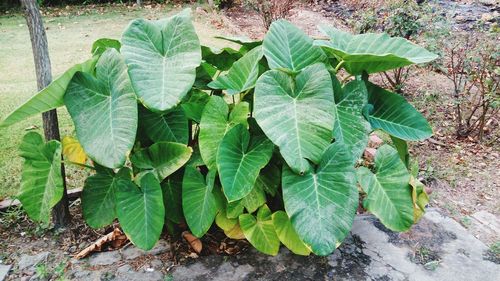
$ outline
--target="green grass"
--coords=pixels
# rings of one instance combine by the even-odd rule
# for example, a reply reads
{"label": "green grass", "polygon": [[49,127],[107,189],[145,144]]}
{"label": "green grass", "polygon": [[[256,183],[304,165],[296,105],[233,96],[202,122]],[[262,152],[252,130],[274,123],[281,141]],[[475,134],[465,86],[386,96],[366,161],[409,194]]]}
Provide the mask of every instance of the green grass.
{"label": "green grass", "polygon": [[[49,14],[57,14],[62,10],[64,16],[44,16],[44,22],[47,34],[53,77],[56,77],[73,65],[89,58],[91,46],[95,40],[105,37],[118,39],[130,20],[139,17],[151,19],[163,18],[176,11],[170,6],[164,6],[152,9],[141,9],[122,6],[111,6],[92,9],[85,7],[73,7],[69,10],[60,9]],[[20,14],[0,15],[0,74],[0,119],[4,118],[18,106],[36,93],[36,80],[31,45],[28,31],[24,17]],[[36,116],[5,129],[0,129],[0,199],[16,194],[20,184],[22,160],[18,155],[18,148],[23,135],[29,127],[41,133],[41,116]],[[229,45],[223,41],[212,38],[216,35],[224,35],[221,31],[211,28],[205,17],[193,13],[195,18],[194,24],[200,37],[202,44],[218,47]],[[67,176],[69,188],[82,187],[86,172],[79,168],[68,167]],[[74,128],[71,120],[66,110],[62,108],[58,110],[61,136],[74,135]]]}

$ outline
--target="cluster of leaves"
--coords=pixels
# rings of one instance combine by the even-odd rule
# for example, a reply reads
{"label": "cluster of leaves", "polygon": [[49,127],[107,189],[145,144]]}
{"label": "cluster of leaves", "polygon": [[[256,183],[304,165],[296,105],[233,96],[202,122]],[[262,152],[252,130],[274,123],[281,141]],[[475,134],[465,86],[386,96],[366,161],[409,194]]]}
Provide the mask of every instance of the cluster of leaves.
{"label": "cluster of leaves", "polygon": [[[358,181],[363,191],[364,207],[378,217],[389,229],[405,231],[423,214],[426,195],[416,177],[417,169],[411,168],[406,144],[407,140],[423,140],[433,133],[424,117],[402,97],[369,82],[369,74],[433,60],[436,56],[402,38],[392,38],[385,34],[352,35],[330,27],[322,27],[321,31],[331,40],[314,40],[286,20],[275,21],[262,42],[240,38],[221,38],[241,45],[238,50],[227,48],[221,50],[201,46],[190,19],[189,10],[168,18],[156,21],[138,19],[131,22],[120,40],[100,39],[93,46],[91,59],[70,69],[46,88],[9,115],[0,126],[7,126],[29,116],[64,105],[68,108],[76,129],[76,139],[66,138],[63,149],[58,141],[44,142],[37,133],[27,133],[21,147],[21,156],[25,158],[20,199],[31,218],[48,222],[50,210],[62,196],[63,189],[60,171],[62,150],[66,161],[73,161],[96,172],[85,181],[82,198],[84,220],[92,227],[103,227],[117,219],[129,239],[140,248],[149,249],[155,245],[164,227],[185,222],[195,236],[202,237],[215,223],[229,237],[236,239],[246,238],[256,248],[266,254],[276,255],[281,243],[297,254],[329,254],[342,242],[351,228],[359,202]],[[382,130],[392,136],[395,147],[384,145],[377,151],[374,166],[356,168],[372,130]],[[353,76],[342,84],[335,75],[341,68]]]}

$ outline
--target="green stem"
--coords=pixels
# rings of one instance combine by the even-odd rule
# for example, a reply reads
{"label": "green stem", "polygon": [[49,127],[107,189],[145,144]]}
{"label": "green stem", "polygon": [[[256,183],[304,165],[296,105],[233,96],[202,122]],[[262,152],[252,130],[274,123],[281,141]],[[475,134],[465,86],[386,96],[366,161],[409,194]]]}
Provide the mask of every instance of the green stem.
{"label": "green stem", "polygon": [[337,65],[334,70],[335,72],[336,74],[342,65],[343,65],[345,61],[343,60],[341,60]]}

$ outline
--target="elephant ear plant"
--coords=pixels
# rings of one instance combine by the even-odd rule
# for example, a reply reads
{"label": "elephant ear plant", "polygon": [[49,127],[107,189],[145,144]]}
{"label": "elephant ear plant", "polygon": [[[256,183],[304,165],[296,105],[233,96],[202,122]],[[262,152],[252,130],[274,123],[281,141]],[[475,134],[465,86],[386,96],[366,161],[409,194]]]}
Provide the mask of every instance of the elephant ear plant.
{"label": "elephant ear plant", "polygon": [[[60,200],[63,190],[60,168],[62,161],[77,164],[93,171],[85,182],[82,195],[82,211],[87,224],[94,228],[106,227],[117,219],[129,239],[141,249],[151,249],[164,229],[186,225],[199,238],[216,225],[230,238],[248,240],[258,251],[276,256],[281,243],[298,255],[328,255],[339,246],[350,230],[361,198],[364,209],[374,214],[388,229],[405,232],[421,217],[428,199],[417,177],[418,169],[409,159],[406,141],[424,140],[433,133],[423,116],[401,96],[383,89],[369,81],[370,74],[405,66],[432,61],[436,56],[404,39],[380,34],[352,35],[330,27],[320,27],[329,40],[314,40],[286,20],[274,21],[262,42],[234,37],[218,37],[241,47],[218,49],[201,46],[190,18],[190,11],[186,10],[167,19],[155,21],[138,19],[131,22],[120,40],[100,39],[92,47],[92,59],[74,66],[2,121],[1,126],[8,126],[27,117],[65,105],[75,125],[76,136],[68,136],[62,144],[56,141],[44,142],[40,135],[30,132],[24,138],[20,149],[24,162],[19,198],[28,214],[34,220],[48,222],[51,208]],[[375,130],[383,131],[394,141],[379,148],[372,164],[360,159],[368,142],[368,135]],[[341,71],[349,76],[340,81],[336,75]]]}

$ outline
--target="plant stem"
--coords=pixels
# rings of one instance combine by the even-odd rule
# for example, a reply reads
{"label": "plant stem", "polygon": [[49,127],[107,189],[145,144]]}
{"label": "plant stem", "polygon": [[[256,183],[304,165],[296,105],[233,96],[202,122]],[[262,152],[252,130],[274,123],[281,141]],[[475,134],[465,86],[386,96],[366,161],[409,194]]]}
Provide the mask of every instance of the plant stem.
{"label": "plant stem", "polygon": [[342,65],[343,65],[345,61],[343,60],[341,60],[337,65],[334,70],[335,72],[336,74]]}

